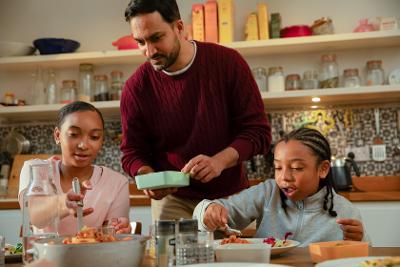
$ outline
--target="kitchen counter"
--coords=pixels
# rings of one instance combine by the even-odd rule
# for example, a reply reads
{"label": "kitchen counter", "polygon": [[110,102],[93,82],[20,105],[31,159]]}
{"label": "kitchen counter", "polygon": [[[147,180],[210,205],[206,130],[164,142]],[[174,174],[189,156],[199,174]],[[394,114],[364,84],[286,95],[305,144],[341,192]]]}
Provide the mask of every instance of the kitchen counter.
{"label": "kitchen counter", "polygon": [[[400,190],[396,191],[380,191],[362,192],[358,191],[342,192],[338,193],[353,202],[381,201],[400,201]],[[132,184],[128,187],[130,187],[130,206],[150,206],[150,199],[144,195],[142,191],[136,189],[136,185]],[[0,209],[19,209],[19,205],[16,198],[0,198]],[[255,178],[254,180],[250,180],[250,185],[253,186],[263,181]]]}

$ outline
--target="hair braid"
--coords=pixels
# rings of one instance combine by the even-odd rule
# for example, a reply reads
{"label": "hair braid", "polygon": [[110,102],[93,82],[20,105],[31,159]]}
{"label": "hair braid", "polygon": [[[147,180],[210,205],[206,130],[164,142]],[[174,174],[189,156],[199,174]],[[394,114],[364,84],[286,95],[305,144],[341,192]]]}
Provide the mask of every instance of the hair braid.
{"label": "hair braid", "polygon": [[[299,141],[303,144],[310,148],[316,155],[318,159],[318,164],[322,163],[325,159],[326,160],[330,161],[331,157],[331,152],[329,143],[325,137],[317,130],[303,127],[293,131],[286,135],[281,138],[277,143],[282,142],[286,143],[291,140],[295,140]],[[333,181],[331,169],[325,179],[320,179],[319,188],[320,189],[326,186],[327,190],[325,197],[324,195],[323,208],[324,210],[328,211],[329,215],[336,218],[337,214],[333,209],[334,208],[333,197]],[[280,194],[282,202],[282,207],[286,212],[286,196],[281,192]]]}

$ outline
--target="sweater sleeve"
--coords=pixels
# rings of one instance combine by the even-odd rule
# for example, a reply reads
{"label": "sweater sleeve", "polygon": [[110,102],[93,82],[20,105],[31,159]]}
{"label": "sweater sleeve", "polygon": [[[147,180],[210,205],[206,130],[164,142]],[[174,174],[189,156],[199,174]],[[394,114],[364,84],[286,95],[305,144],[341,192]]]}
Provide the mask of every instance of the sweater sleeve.
{"label": "sweater sleeve", "polygon": [[141,87],[141,84],[138,80],[138,75],[133,75],[126,83],[123,90],[120,107],[122,131],[122,142],[120,147],[122,152],[122,157],[121,161],[123,170],[132,177],[135,176],[139,168],[145,165],[150,165],[146,155],[151,154],[148,152],[149,146],[146,141],[146,134],[144,124],[144,119],[136,98],[135,91],[136,89]]}
{"label": "sweater sleeve", "polygon": [[234,129],[237,129],[235,139],[231,142],[230,146],[237,150],[239,154],[239,162],[248,159],[257,154],[266,154],[271,144],[271,128],[265,113],[264,106],[261,96],[256,83],[252,75],[250,68],[246,62],[236,51],[232,51],[232,57],[236,63],[230,64],[234,67],[231,72],[226,75],[230,75],[230,80],[232,80],[232,89],[230,102],[232,103],[230,107],[233,113],[233,119]]}

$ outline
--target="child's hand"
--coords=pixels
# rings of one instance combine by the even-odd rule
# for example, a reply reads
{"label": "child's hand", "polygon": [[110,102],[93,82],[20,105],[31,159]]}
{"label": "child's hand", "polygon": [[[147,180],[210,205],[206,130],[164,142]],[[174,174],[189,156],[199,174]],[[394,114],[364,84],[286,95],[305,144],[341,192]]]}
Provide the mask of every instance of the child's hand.
{"label": "child's hand", "polygon": [[108,223],[109,226],[113,226],[115,228],[116,234],[130,234],[132,228],[131,228],[129,219],[125,217],[121,217],[117,218],[112,218]]}
{"label": "child's hand", "polygon": [[[78,202],[83,200],[85,194],[87,190],[91,190],[92,188],[89,180],[82,182],[81,190],[81,194],[75,194],[72,189],[69,190],[66,197],[66,206],[68,209],[72,209],[72,214],[75,214],[75,212],[78,207]],[[83,209],[83,216],[89,215],[89,214],[93,212],[93,208],[85,208],[87,209]]]}
{"label": "child's hand", "polygon": [[218,228],[225,228],[228,220],[228,213],[227,209],[223,206],[219,204],[215,203],[213,203],[208,206],[206,210],[203,218],[203,222],[207,227],[208,228],[213,231],[217,229]]}
{"label": "child's hand", "polygon": [[341,225],[342,226],[340,226],[343,232],[343,239],[346,240],[361,241],[363,237],[363,227],[362,223],[358,220],[352,219],[341,218],[336,220],[337,223]]}

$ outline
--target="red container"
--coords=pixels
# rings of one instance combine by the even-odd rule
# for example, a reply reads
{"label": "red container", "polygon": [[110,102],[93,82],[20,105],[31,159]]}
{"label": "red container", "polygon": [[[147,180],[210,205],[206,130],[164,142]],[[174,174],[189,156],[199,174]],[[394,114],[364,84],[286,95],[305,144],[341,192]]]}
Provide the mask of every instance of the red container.
{"label": "red container", "polygon": [[308,36],[312,35],[312,32],[310,27],[306,25],[293,25],[295,26],[291,26],[283,28],[280,33],[281,37],[281,38],[296,37],[304,36]]}
{"label": "red container", "polygon": [[120,50],[132,49],[136,49],[138,48],[138,44],[137,43],[131,35],[127,35],[118,39],[117,41],[113,42],[112,41],[112,45],[117,47],[119,51]]}

